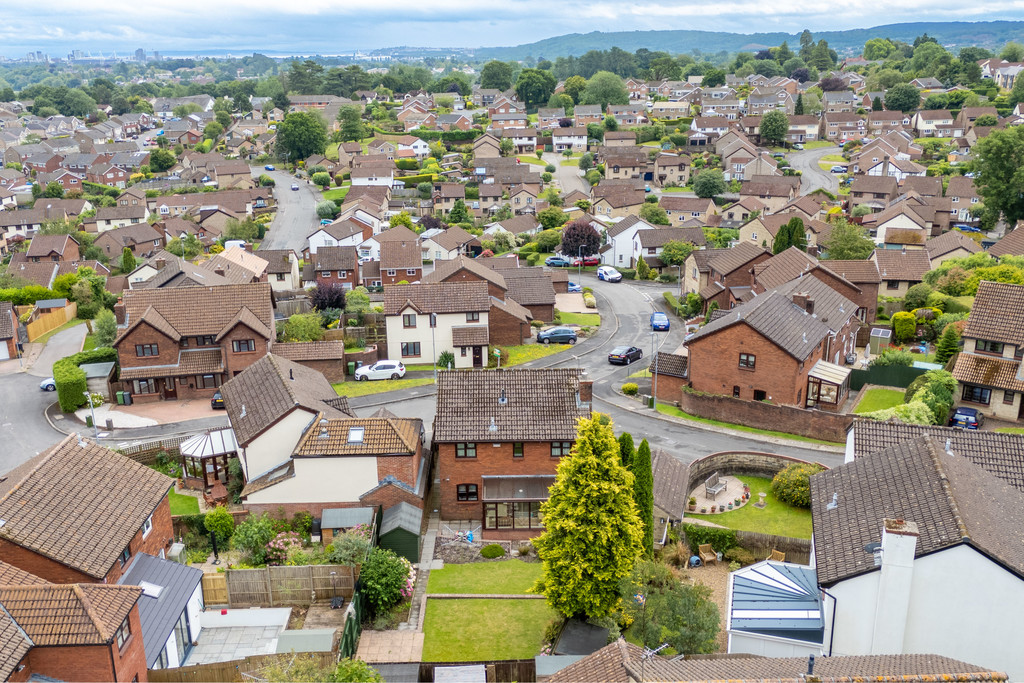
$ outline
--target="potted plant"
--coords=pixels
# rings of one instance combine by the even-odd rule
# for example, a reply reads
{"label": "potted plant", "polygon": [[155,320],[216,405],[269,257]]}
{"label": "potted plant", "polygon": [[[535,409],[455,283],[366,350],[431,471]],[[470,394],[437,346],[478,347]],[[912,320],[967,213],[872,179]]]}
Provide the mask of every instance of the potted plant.
{"label": "potted plant", "polygon": [[730,502],[728,505],[728,509],[731,510],[733,509],[733,503]]}
{"label": "potted plant", "polygon": [[738,507],[741,503],[741,498],[736,498],[734,501],[734,505]]}
{"label": "potted plant", "polygon": [[700,512],[702,514],[706,514],[707,512],[707,508],[705,507],[701,507]]}
{"label": "potted plant", "polygon": [[711,508],[711,513],[715,513],[716,511],[717,506],[716,505],[712,505]]}
{"label": "potted plant", "polygon": [[690,497],[688,503],[688,511],[693,512],[696,508],[696,498],[694,497]]}

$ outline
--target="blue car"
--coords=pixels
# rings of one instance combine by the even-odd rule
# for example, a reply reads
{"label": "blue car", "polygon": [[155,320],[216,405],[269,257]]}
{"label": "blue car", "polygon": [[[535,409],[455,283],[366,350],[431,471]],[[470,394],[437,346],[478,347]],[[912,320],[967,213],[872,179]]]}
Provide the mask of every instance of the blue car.
{"label": "blue car", "polygon": [[958,407],[951,416],[948,423],[949,427],[954,427],[971,430],[978,430],[984,422],[984,415],[974,408]]}
{"label": "blue car", "polygon": [[670,329],[670,323],[667,315],[662,312],[653,312],[650,317],[650,323],[652,330],[667,331]]}
{"label": "blue car", "polygon": [[568,267],[572,264],[568,259],[558,256],[550,256],[545,261],[545,265],[552,267]]}
{"label": "blue car", "polygon": [[273,171],[275,170],[275,166],[271,164],[267,164],[264,168],[268,171]]}
{"label": "blue car", "polygon": [[582,287],[580,284],[570,281],[568,284],[568,293],[582,293]]}

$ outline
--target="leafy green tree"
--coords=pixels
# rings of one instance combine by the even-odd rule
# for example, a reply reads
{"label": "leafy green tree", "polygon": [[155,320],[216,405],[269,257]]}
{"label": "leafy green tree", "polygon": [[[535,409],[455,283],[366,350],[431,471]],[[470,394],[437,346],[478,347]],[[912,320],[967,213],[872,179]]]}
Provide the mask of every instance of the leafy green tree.
{"label": "leafy green tree", "polygon": [[545,231],[553,230],[560,227],[565,224],[568,218],[561,208],[553,206],[549,206],[548,208],[544,209],[537,213],[536,217]]}
{"label": "leafy green tree", "polygon": [[801,218],[795,216],[789,221],[781,226],[773,241],[773,253],[778,254],[792,246],[794,246],[802,250],[806,250],[806,244],[805,227]]}
{"label": "leafy green tree", "polygon": [[972,151],[974,157],[973,168],[976,174],[974,183],[987,211],[997,216],[1002,215],[1007,224],[1013,225],[1024,216],[1024,195],[1020,192],[1024,184],[1024,130],[1019,126],[1013,126],[1000,130],[994,130],[988,135],[978,141]]}
{"label": "leafy green tree", "polygon": [[726,75],[724,71],[720,69],[709,69],[704,75],[701,84],[702,88],[710,88],[719,87],[725,84],[725,79]]}
{"label": "leafy green tree", "polygon": [[465,222],[469,222],[472,220],[464,201],[461,199],[457,199],[454,203],[452,208],[449,214],[448,219],[451,224],[456,224]]}
{"label": "leafy green tree", "polygon": [[275,530],[273,522],[265,512],[260,516],[251,515],[235,528],[231,542],[233,548],[245,554],[250,563],[256,565],[263,564],[266,557],[267,544],[274,538]]}
{"label": "leafy green tree", "polygon": [[410,215],[407,211],[403,211],[393,216],[389,220],[389,227],[394,227],[400,225],[402,225],[412,230],[414,226]]}
{"label": "leafy green tree", "polygon": [[579,169],[585,172],[589,170],[593,167],[593,156],[588,152],[581,156],[577,163]]}
{"label": "leafy green tree", "polygon": [[305,159],[314,154],[324,154],[328,141],[326,127],[320,115],[315,112],[291,112],[286,115],[284,120],[278,125],[276,139],[276,148],[278,155],[293,161]]}
{"label": "leafy green tree", "polygon": [[779,110],[773,110],[763,114],[760,124],[760,138],[769,144],[780,145],[785,141],[789,128],[789,123],[788,118],[785,113]]}
{"label": "leafy green tree", "polygon": [[228,510],[226,506],[221,505],[206,513],[204,520],[204,527],[215,536],[220,548],[226,548],[229,541],[235,529],[235,525],[234,518]]}
{"label": "leafy green tree", "polygon": [[188,235],[183,239],[175,237],[169,241],[166,248],[171,253],[186,259],[191,260],[197,257],[204,250],[196,235]]}
{"label": "leafy green tree", "polygon": [[47,198],[63,198],[65,190],[59,182],[51,181],[45,187],[42,194],[42,197]]}
{"label": "leafy green tree", "polygon": [[112,347],[114,341],[117,335],[117,323],[113,312],[106,308],[99,310],[93,320],[93,328],[95,332],[96,347]]}
{"label": "leafy green tree", "polygon": [[484,65],[481,71],[480,82],[480,87],[486,89],[496,89],[502,91],[509,89],[512,85],[513,71],[513,66],[509,63],[496,60],[492,60]]}
{"label": "leafy green tree", "polygon": [[130,248],[126,246],[123,248],[121,258],[121,265],[120,265],[122,273],[129,273],[135,270],[136,266],[136,260],[133,253]]}
{"label": "leafy green tree", "polygon": [[984,114],[976,118],[974,124],[977,127],[984,127],[993,126],[997,125],[998,121],[997,117],[993,115],[989,114]]}
{"label": "leafy green tree", "polygon": [[651,279],[652,271],[645,258],[638,258],[636,265],[636,279],[642,281]]}
{"label": "leafy green tree", "polygon": [[947,325],[936,347],[935,363],[946,364],[959,350],[960,337],[954,324]]}
{"label": "leafy green tree", "polygon": [[866,236],[864,230],[859,226],[839,218],[833,225],[832,231],[822,245],[827,253],[822,257],[832,260],[861,260],[869,258],[875,247],[874,242]]}
{"label": "leafy green tree", "polygon": [[639,217],[651,225],[670,225],[670,222],[664,209],[663,209],[655,203],[645,203],[641,207],[639,213]]}
{"label": "leafy green tree", "polygon": [[288,318],[283,327],[283,342],[299,342],[320,341],[325,334],[321,324],[321,315],[314,313],[296,314]]}
{"label": "leafy green tree", "polygon": [[884,107],[880,96],[876,96],[872,101],[872,111],[883,111]]}
{"label": "leafy green tree", "polygon": [[543,253],[552,252],[561,242],[561,232],[555,229],[545,229],[536,236],[535,241],[537,244],[538,251]]}
{"label": "leafy green tree", "polygon": [[224,127],[216,121],[212,121],[206,125],[203,131],[204,138],[210,140],[216,140],[224,131]]}
{"label": "leafy green tree", "polygon": [[150,157],[150,167],[155,172],[162,172],[167,170],[177,163],[177,159],[173,153],[164,149],[158,149],[151,152]]}
{"label": "leafy green tree", "polygon": [[555,483],[550,487],[548,500],[540,505],[546,529],[533,543],[543,564],[543,574],[531,590],[545,595],[549,606],[568,617],[579,616],[598,618],[609,615],[619,602],[619,584],[632,570],[643,552],[643,524],[633,498],[633,476],[621,463],[619,448],[610,426],[596,418],[579,420],[576,442],[570,455],[559,463]]}
{"label": "leafy green tree", "polygon": [[547,102],[553,93],[556,85],[556,80],[549,72],[528,68],[521,71],[515,85],[515,90],[519,100],[525,103],[527,107],[540,106]]}
{"label": "leafy green tree", "polygon": [[331,177],[329,173],[325,171],[313,173],[310,179],[313,183],[323,189],[330,187],[331,181]]}
{"label": "leafy green tree", "polygon": [[502,156],[507,157],[512,156],[515,150],[515,146],[512,138],[502,137],[499,143],[499,150]]}
{"label": "leafy green tree", "polygon": [[643,526],[643,544],[644,554],[649,557],[653,552],[653,481],[651,452],[647,440],[643,439],[640,444],[633,459],[631,470],[634,476],[634,498]]}
{"label": "leafy green tree", "polygon": [[625,432],[618,438],[621,464],[632,472],[632,464],[635,453],[635,449],[632,434]]}
{"label": "leafy green tree", "polygon": [[583,103],[601,105],[603,109],[610,104],[617,105],[624,105],[629,103],[629,95],[621,78],[615,74],[608,71],[598,71],[588,81],[583,94]]}
{"label": "leafy green tree", "polygon": [[927,305],[929,295],[933,292],[933,288],[929,284],[922,282],[910,287],[904,297],[903,306],[905,311],[912,311]]}
{"label": "leafy green tree", "polygon": [[367,130],[362,120],[359,106],[355,105],[347,105],[340,108],[337,117],[337,121],[341,124],[339,132],[340,139],[344,142],[353,141],[357,141],[367,137]]}
{"label": "leafy green tree", "polygon": [[579,104],[587,85],[586,79],[579,75],[573,75],[565,80],[564,85],[564,92],[572,99],[574,103]]}
{"label": "leafy green tree", "polygon": [[723,174],[720,170],[710,169],[706,169],[697,174],[693,182],[693,188],[696,195],[701,198],[712,198],[725,192],[726,190],[726,185]]}
{"label": "leafy green tree", "polygon": [[885,94],[885,109],[892,111],[913,112],[920,106],[920,91],[916,88],[908,83],[900,83],[889,88]]}
{"label": "leafy green tree", "polygon": [[655,648],[666,642],[679,654],[704,654],[716,652],[716,640],[720,625],[720,616],[710,588],[700,583],[690,584],[680,582],[667,565],[659,562],[640,561],[628,578],[624,580],[620,591],[624,613],[632,623],[631,633],[639,637],[644,647]]}
{"label": "leafy green tree", "polygon": [[318,217],[322,219],[333,219],[339,213],[339,208],[336,203],[331,200],[322,200],[324,201],[318,202],[315,209]]}
{"label": "leafy green tree", "polygon": [[1011,41],[1006,44],[999,55],[1000,59],[1015,63],[1024,61],[1024,46],[1020,43]]}
{"label": "leafy green tree", "polygon": [[285,76],[287,91],[301,95],[319,94],[322,90],[324,67],[313,60],[306,60],[302,62],[293,59]]}
{"label": "leafy green tree", "polygon": [[665,244],[659,256],[663,263],[672,266],[682,266],[695,248],[692,243],[678,240],[671,240]]}

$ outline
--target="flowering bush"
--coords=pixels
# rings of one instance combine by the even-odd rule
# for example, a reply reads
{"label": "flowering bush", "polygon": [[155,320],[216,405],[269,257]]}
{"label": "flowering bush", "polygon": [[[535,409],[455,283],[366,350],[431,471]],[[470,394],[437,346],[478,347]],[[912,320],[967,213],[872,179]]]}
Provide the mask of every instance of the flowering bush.
{"label": "flowering bush", "polygon": [[372,614],[381,614],[404,598],[411,597],[414,585],[414,574],[409,561],[396,555],[393,551],[375,548],[367,561],[362,567],[360,578]]}
{"label": "flowering bush", "polygon": [[268,565],[279,565],[284,564],[288,556],[289,551],[293,549],[302,547],[302,542],[300,536],[294,532],[279,532],[266,546],[265,557]]}
{"label": "flowering bush", "polygon": [[796,507],[810,508],[809,478],[813,475],[824,470],[818,464],[803,463],[790,465],[775,475],[771,483],[772,490],[778,499],[783,502]]}

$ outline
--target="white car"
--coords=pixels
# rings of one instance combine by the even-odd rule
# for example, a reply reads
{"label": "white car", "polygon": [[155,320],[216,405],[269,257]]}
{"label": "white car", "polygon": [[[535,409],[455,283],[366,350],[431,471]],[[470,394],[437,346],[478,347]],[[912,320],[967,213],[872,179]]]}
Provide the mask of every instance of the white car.
{"label": "white car", "polygon": [[44,379],[40,382],[39,386],[41,390],[47,391],[51,392],[56,390],[55,381],[53,377]]}
{"label": "white car", "polygon": [[613,267],[609,266],[600,266],[597,271],[597,276],[599,280],[603,280],[609,282],[620,282],[622,279],[622,274]]}
{"label": "white car", "polygon": [[358,381],[396,379],[402,378],[406,373],[406,369],[401,361],[381,360],[371,365],[362,367],[355,371],[355,379]]}

